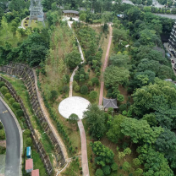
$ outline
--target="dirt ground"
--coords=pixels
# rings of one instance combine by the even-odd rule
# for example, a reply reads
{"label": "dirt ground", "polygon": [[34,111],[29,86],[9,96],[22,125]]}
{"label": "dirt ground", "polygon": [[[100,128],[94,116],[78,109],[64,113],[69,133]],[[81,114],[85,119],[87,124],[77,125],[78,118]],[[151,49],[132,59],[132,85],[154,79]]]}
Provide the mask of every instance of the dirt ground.
{"label": "dirt ground", "polygon": [[0,146],[5,147],[6,147],[6,140],[2,140],[1,142],[0,140]]}

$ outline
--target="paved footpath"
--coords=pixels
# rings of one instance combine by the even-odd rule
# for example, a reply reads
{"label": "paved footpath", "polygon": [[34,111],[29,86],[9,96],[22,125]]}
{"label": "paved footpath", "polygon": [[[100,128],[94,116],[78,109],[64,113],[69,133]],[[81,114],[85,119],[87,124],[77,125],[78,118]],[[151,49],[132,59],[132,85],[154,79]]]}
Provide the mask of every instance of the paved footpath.
{"label": "paved footpath", "polygon": [[[87,151],[86,136],[83,124],[81,120],[79,120],[78,122],[79,132],[80,130],[81,144],[81,148],[82,160],[82,164],[83,176],[89,176],[89,169],[88,164]],[[70,78],[69,94],[69,97],[72,97],[72,91],[73,87],[72,85],[74,78],[74,76],[78,68],[78,65],[74,70]],[[80,44],[77,38],[75,39],[77,39],[78,47],[81,57],[82,61],[81,63],[84,63],[85,60],[84,57]],[[71,29],[71,24],[73,23],[68,21],[68,24]]]}
{"label": "paved footpath", "polygon": [[86,140],[86,136],[83,124],[81,120],[79,120],[78,122],[79,132],[80,130],[81,141],[81,145],[82,161],[82,165],[83,175],[85,176],[89,176],[88,160],[87,155],[87,147]]}
{"label": "paved footpath", "polygon": [[[112,30],[111,23],[109,26],[110,30],[110,34],[109,41],[106,53],[104,64],[102,69],[102,73],[103,75],[106,68],[108,63],[109,54],[112,40]],[[103,97],[104,83],[104,81],[102,77],[100,90],[99,101],[99,105],[102,105]]]}

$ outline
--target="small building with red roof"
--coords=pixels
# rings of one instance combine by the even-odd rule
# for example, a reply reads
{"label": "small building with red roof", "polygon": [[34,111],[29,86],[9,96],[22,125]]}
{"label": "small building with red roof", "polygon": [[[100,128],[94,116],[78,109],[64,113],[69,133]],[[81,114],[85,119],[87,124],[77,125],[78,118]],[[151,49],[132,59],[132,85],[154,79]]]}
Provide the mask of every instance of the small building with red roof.
{"label": "small building with red roof", "polygon": [[33,159],[27,159],[25,165],[25,169],[27,173],[28,173],[32,172],[33,168]]}
{"label": "small building with red roof", "polygon": [[31,176],[39,176],[39,169],[35,169],[37,170],[33,170]]}

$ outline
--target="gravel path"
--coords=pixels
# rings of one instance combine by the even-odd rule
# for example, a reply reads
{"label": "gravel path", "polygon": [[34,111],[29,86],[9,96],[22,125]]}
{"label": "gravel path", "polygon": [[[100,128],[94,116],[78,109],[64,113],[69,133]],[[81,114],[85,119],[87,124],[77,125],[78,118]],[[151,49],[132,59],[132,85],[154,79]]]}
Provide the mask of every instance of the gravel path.
{"label": "gravel path", "polygon": [[[104,63],[102,71],[102,74],[104,74],[104,72],[107,66],[108,62],[109,55],[111,43],[112,41],[112,30],[111,23],[109,26],[110,30],[110,34],[109,41],[107,49]],[[104,84],[104,80],[102,78],[100,90],[99,101],[99,105],[102,105],[103,97]]]}

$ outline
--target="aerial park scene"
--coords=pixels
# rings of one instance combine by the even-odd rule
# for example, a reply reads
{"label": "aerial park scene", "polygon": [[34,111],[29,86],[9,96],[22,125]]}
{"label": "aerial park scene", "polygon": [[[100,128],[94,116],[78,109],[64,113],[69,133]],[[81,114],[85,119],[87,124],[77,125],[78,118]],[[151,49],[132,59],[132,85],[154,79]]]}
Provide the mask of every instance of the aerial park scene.
{"label": "aerial park scene", "polygon": [[106,0],[17,0],[1,0],[0,5],[0,176],[110,176],[176,176],[176,66],[176,2],[171,0],[120,0],[116,1]]}

